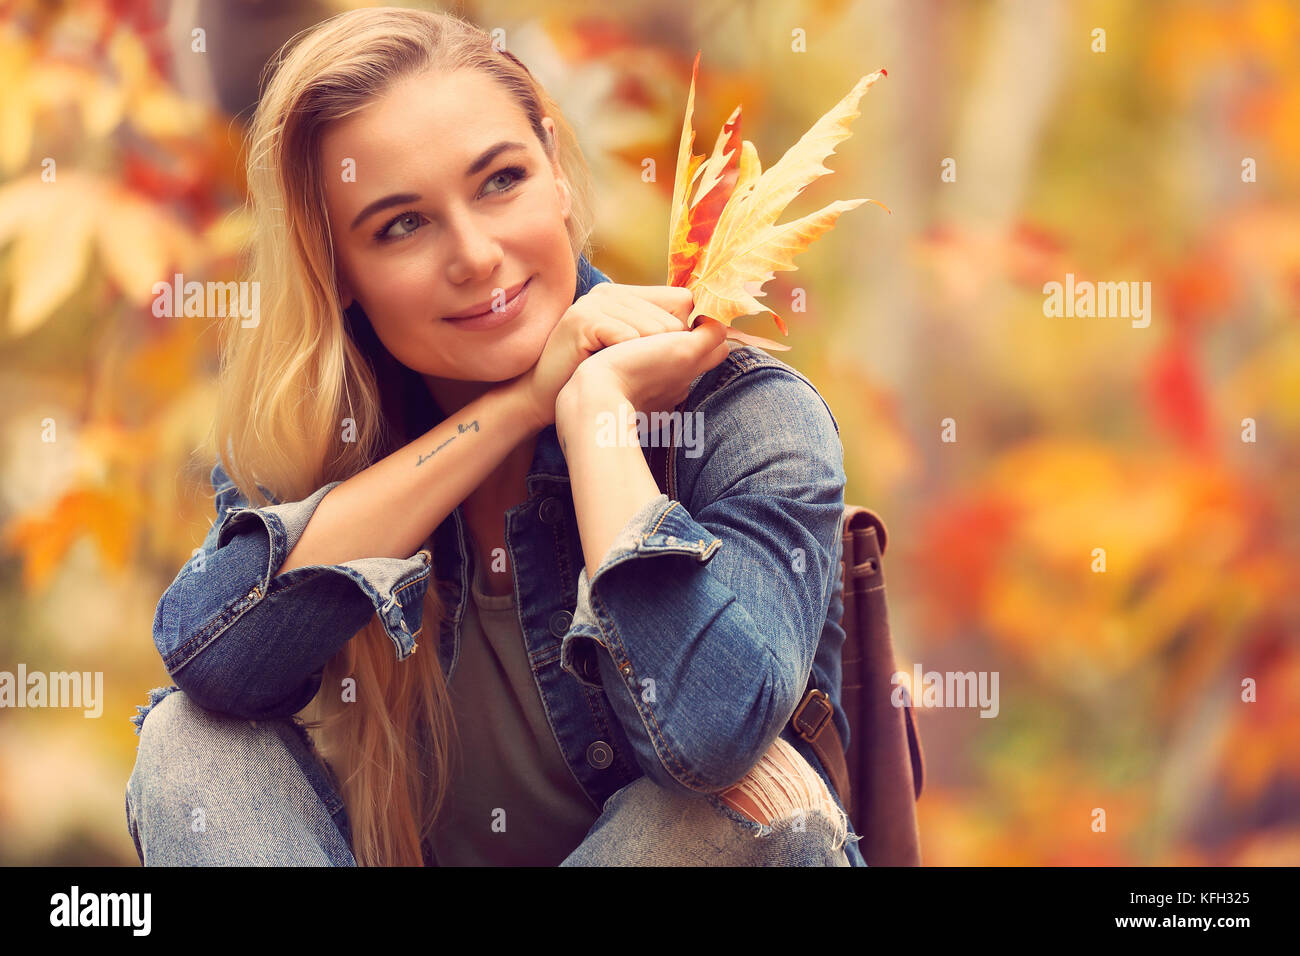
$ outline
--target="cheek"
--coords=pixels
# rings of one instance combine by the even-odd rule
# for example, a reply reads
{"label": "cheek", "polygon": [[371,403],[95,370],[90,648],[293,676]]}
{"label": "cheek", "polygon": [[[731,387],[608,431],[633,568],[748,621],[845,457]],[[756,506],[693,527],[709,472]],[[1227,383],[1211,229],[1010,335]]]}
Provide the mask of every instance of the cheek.
{"label": "cheek", "polygon": [[359,296],[377,336],[391,354],[406,366],[426,373],[433,370],[421,367],[430,361],[431,347],[437,340],[437,332],[431,316],[437,299],[431,266],[413,259],[399,266],[393,263],[362,270],[367,279]]}
{"label": "cheek", "polygon": [[560,197],[552,187],[535,187],[526,198],[522,198],[511,213],[511,225],[513,235],[520,238],[527,236],[535,242],[553,241],[557,235],[565,235],[567,229]]}
{"label": "cheek", "polygon": [[434,265],[430,258],[412,255],[400,260],[376,261],[363,271],[366,276],[362,298],[378,321],[391,325],[414,323],[427,318],[437,296],[437,281]]}

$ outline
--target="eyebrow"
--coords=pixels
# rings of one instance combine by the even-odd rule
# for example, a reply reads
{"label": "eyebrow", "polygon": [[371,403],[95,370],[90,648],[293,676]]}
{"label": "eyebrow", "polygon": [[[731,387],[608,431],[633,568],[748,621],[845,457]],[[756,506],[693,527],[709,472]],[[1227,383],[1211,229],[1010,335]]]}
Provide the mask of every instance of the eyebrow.
{"label": "eyebrow", "polygon": [[[378,212],[391,207],[420,201],[422,197],[418,194],[410,193],[399,193],[387,196],[370,203],[361,210],[352,222],[350,229],[354,230],[368,218]],[[528,149],[525,143],[513,141],[502,141],[488,148],[470,165],[465,174],[466,178],[472,177],[483,170],[487,166],[501,153],[510,150]]]}

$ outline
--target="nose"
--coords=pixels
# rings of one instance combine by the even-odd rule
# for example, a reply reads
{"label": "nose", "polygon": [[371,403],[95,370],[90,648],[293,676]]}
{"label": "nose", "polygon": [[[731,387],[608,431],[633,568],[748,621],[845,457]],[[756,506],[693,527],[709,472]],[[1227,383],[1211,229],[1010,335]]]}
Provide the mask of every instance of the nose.
{"label": "nose", "polygon": [[495,271],[502,259],[502,249],[491,232],[484,229],[482,224],[472,212],[463,212],[450,222],[447,234],[450,244],[447,266],[447,278],[452,284],[459,285],[488,277]]}

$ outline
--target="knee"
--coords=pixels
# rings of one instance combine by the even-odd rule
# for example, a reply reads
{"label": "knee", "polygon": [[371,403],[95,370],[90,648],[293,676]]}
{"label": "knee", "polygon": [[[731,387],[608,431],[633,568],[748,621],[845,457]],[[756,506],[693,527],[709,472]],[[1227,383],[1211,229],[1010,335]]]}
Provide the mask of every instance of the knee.
{"label": "knee", "polygon": [[148,711],[141,724],[137,752],[137,765],[162,763],[178,751],[184,750],[212,731],[212,715],[198,707],[186,693],[176,690],[164,697]]}
{"label": "knee", "polygon": [[[126,819],[140,859],[150,865],[228,863],[235,861],[311,860],[311,866],[347,857],[348,847],[331,822],[332,809],[321,803],[322,794],[313,788],[314,778],[305,771],[305,746],[292,719],[251,720],[206,710],[180,691],[173,691],[150,709],[140,724],[140,742],[135,765],[126,789]],[[323,851],[312,839],[329,840],[333,851]]]}
{"label": "knee", "polygon": [[183,816],[187,811],[202,771],[197,764],[209,729],[204,727],[205,713],[178,689],[163,697],[149,709],[140,723],[139,738],[135,762],[125,788],[125,805],[127,826],[140,861],[145,864],[155,855],[160,829],[168,833],[180,833],[184,824]]}
{"label": "knee", "polygon": [[788,742],[778,737],[758,762],[739,783],[719,794],[719,798],[731,808],[755,823],[767,825],[788,820],[799,822],[810,814],[821,813],[834,819],[843,815],[821,776]]}
{"label": "knee", "polygon": [[148,772],[166,761],[166,754],[170,744],[178,735],[186,732],[186,725],[191,722],[191,715],[194,705],[182,691],[176,690],[163,697],[150,708],[139,725],[135,767],[128,783],[128,795],[137,794],[144,781],[150,776]]}
{"label": "knee", "polygon": [[182,691],[176,690],[164,697],[148,711],[141,724],[135,765],[127,786],[128,800],[137,799],[147,786],[152,794],[170,782],[179,783],[204,772],[219,755],[233,755],[249,749],[255,738],[266,733],[267,728],[259,728],[257,722],[205,710]]}
{"label": "knee", "polygon": [[188,748],[184,741],[197,735],[197,706],[181,691],[173,691],[155,704],[141,721],[135,764],[127,783],[127,799],[128,819],[132,817],[132,806],[139,807],[147,787],[151,795],[170,777],[162,771],[170,765],[176,764],[175,755]]}

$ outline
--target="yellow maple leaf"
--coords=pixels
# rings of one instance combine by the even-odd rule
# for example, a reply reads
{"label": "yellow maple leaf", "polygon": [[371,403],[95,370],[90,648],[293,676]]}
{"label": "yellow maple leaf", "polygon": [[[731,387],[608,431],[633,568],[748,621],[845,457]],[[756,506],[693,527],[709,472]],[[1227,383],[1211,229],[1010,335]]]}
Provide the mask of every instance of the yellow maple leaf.
{"label": "yellow maple leaf", "polygon": [[34,174],[0,186],[0,250],[12,242],[14,251],[0,274],[0,287],[12,288],[7,313],[0,312],[0,337],[26,335],[42,325],[85,281],[96,252],[103,268],[129,303],[142,307],[150,302],[154,282],[170,280],[169,267],[187,268],[201,261],[203,247],[199,237],[170,211],[109,180],[68,169],[52,184]]}
{"label": "yellow maple leaf", "polygon": [[119,483],[106,488],[77,488],[63,495],[47,513],[21,516],[5,525],[0,535],[0,545],[7,551],[22,555],[23,560],[22,583],[28,593],[40,592],[48,587],[73,546],[85,535],[92,539],[105,566],[120,574],[129,567],[135,552],[133,533],[145,511],[139,495],[123,484]]}
{"label": "yellow maple leaf", "polygon": [[728,338],[782,352],[790,346],[730,329],[733,319],[763,311],[769,312],[784,336],[789,331],[779,315],[757,300],[763,286],[778,271],[796,270],[793,257],[830,229],[842,213],[869,201],[890,211],[876,199],[840,200],[790,223],[775,224],[786,207],[813,180],[832,171],[822,163],[850,133],[848,124],[861,113],[855,108],[867,89],[886,71],[865,75],[837,105],[820,118],[775,165],[764,173],[753,143],[740,139],[740,106],[726,120],[709,159],[693,153],[694,134],[692,122],[696,76],[700,55],[696,55],[680,141],[669,226],[669,285],[686,287],[695,294],[691,320],[704,315],[729,326]]}

